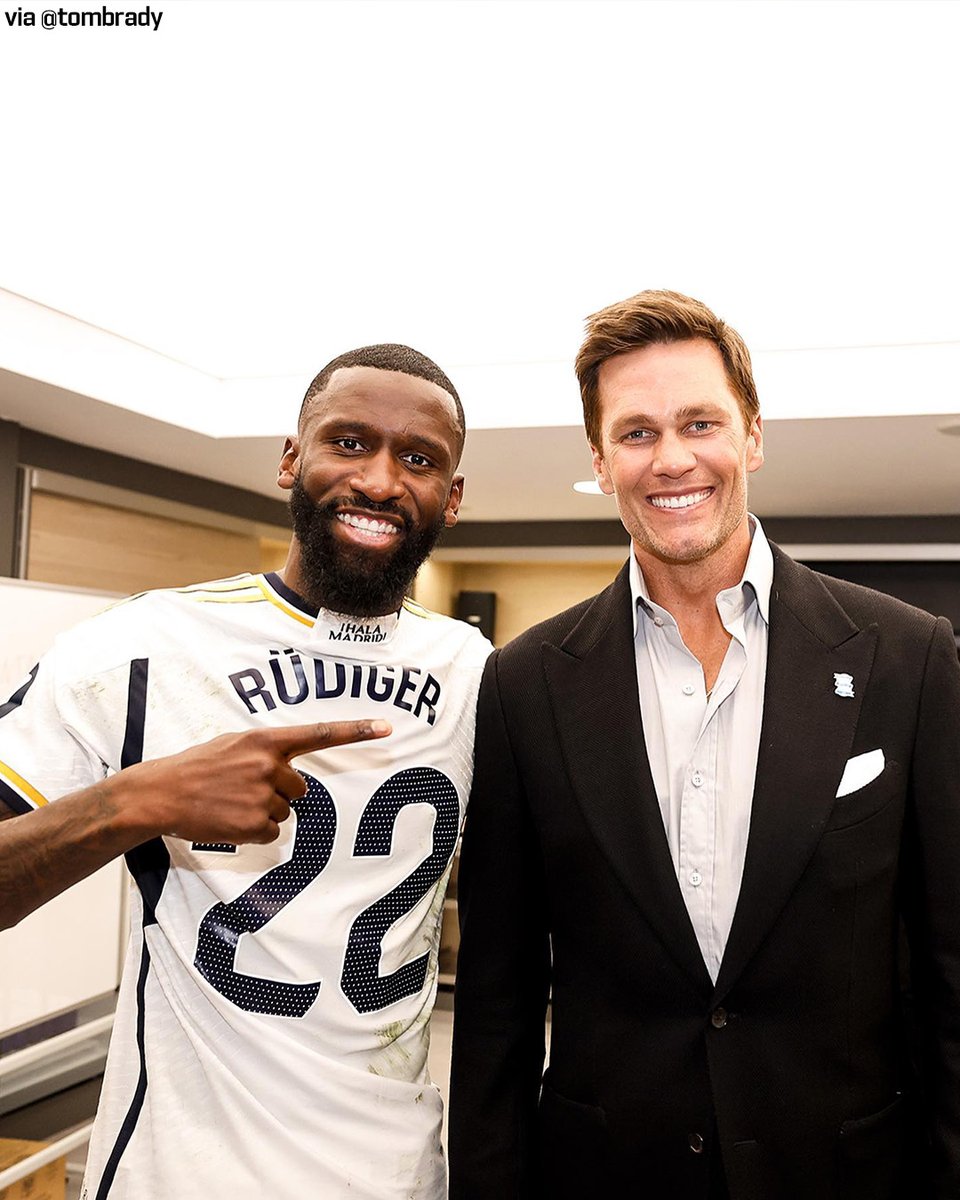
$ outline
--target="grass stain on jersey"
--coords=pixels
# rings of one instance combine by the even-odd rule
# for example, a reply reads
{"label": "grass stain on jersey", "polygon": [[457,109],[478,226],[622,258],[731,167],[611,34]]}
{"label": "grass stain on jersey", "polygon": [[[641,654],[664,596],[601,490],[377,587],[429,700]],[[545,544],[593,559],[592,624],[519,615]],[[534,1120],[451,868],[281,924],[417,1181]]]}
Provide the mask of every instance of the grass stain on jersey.
{"label": "grass stain on jersey", "polygon": [[402,1021],[395,1021],[386,1026],[382,1029],[377,1031],[376,1036],[381,1045],[385,1047],[395,1042],[401,1035],[404,1031],[406,1027]]}
{"label": "grass stain on jersey", "polygon": [[403,1035],[411,1033],[419,1022],[419,1016],[416,1021],[410,1024],[398,1021],[391,1023],[376,1031],[375,1035],[381,1047],[380,1052],[368,1063],[367,1071],[378,1076],[411,1082],[420,1070],[422,1055],[414,1056],[408,1044],[400,1040]]}

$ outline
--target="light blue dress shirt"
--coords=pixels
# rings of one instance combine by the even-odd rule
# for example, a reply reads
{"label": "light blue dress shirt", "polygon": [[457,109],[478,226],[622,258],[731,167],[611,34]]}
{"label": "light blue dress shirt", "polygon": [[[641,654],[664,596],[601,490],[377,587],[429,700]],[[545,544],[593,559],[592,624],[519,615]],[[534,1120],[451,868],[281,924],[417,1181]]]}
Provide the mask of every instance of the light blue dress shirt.
{"label": "light blue dress shirt", "polygon": [[681,891],[710,976],[716,982],[739,895],[748,838],[763,710],[773,556],[759,522],[751,516],[752,543],[740,583],[717,594],[718,614],[731,639],[713,689],[708,695],[700,662],[684,644],[675,617],[650,600],[639,564],[631,552],[630,576],[634,607],[636,665],[646,749],[669,847]]}

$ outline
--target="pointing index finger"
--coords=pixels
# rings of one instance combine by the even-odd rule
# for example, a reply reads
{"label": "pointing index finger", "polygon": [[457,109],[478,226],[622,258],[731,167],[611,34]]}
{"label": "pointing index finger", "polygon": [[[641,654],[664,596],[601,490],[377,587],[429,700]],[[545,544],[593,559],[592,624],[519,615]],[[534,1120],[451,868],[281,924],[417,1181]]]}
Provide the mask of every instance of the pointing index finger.
{"label": "pointing index finger", "polygon": [[393,730],[389,723],[380,718],[308,724],[270,731],[276,748],[288,761],[299,755],[326,748],[381,738],[390,734]]}

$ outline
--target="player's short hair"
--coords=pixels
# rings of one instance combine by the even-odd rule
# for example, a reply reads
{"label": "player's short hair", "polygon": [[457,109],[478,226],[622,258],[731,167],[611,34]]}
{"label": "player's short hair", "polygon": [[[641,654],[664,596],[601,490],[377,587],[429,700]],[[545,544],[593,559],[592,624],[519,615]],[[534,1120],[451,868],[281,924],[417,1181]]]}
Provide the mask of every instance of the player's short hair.
{"label": "player's short hair", "polygon": [[335,370],[358,366],[398,372],[420,378],[437,385],[447,392],[454,401],[457,417],[459,440],[457,451],[462,452],[466,428],[464,411],[457,391],[448,377],[433,360],[414,349],[402,344],[387,343],[367,346],[348,351],[338,356],[325,365],[308,387],[301,406],[300,415],[301,423],[311,402],[324,391]]}
{"label": "player's short hair", "polygon": [[760,411],[748,348],[739,334],[719,318],[702,302],[677,292],[666,290],[645,290],[634,296],[606,307],[588,317],[586,323],[586,335],[577,356],[575,366],[580,385],[585,427],[590,444],[599,449],[601,445],[599,371],[604,362],[617,355],[654,344],[667,344],[702,338],[716,346],[722,358],[728,383],[737,397],[747,430]]}

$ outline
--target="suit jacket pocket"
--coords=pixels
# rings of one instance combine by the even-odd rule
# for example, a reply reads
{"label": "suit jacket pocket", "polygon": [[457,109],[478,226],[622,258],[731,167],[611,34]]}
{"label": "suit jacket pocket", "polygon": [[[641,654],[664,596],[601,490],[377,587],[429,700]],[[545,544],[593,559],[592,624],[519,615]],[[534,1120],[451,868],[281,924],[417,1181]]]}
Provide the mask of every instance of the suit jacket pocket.
{"label": "suit jacket pocket", "polygon": [[899,1195],[904,1151],[905,1129],[905,1114],[901,1095],[897,1093],[893,1101],[877,1112],[858,1118],[844,1121],[840,1129],[839,1142],[841,1193],[846,1200],[891,1200]]}
{"label": "suit jacket pocket", "polygon": [[835,800],[831,815],[825,829],[826,834],[846,829],[868,820],[879,813],[902,792],[902,773],[898,763],[887,760],[881,773],[867,784]]}
{"label": "suit jacket pocket", "polygon": [[570,1099],[554,1090],[545,1075],[542,1087],[539,1111],[541,1179],[545,1185],[544,1194],[554,1200],[602,1195],[607,1184],[604,1175],[610,1164],[606,1117],[602,1108]]}

